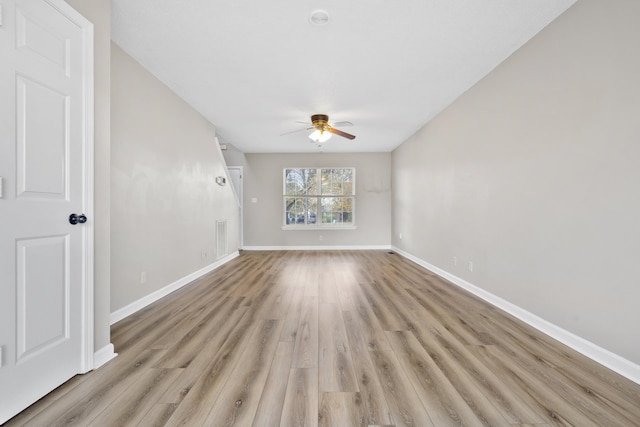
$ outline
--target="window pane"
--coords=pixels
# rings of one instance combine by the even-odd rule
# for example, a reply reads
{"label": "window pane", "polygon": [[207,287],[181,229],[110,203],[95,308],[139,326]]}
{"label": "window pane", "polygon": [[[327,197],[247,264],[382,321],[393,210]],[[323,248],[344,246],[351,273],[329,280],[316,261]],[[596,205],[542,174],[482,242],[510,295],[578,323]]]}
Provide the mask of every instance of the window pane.
{"label": "window pane", "polygon": [[350,204],[344,201],[347,199],[340,197],[324,197],[321,199],[322,207],[322,224],[341,224],[345,222],[345,218],[347,218],[347,222],[351,222],[351,211],[346,212],[349,215],[345,215],[345,209],[350,209]]}
{"label": "window pane", "polygon": [[316,224],[317,208],[317,199],[315,198],[307,198],[307,224]]}
{"label": "window pane", "polygon": [[322,189],[322,195],[331,195],[335,194],[332,187],[333,182],[332,169],[322,169],[321,173]]}
{"label": "window pane", "polygon": [[299,204],[300,199],[294,198],[285,198],[285,210],[286,214],[285,223],[288,224],[295,224],[299,215],[300,208]]}
{"label": "window pane", "polygon": [[313,195],[317,194],[317,169],[285,169],[285,195]]}
{"label": "window pane", "polygon": [[332,223],[332,198],[322,198],[321,201],[322,219],[322,223]]}
{"label": "window pane", "polygon": [[353,195],[353,182],[351,181],[347,181],[343,182],[343,195]]}
{"label": "window pane", "polygon": [[345,168],[343,169],[322,169],[321,182],[322,180],[322,195],[353,195],[353,174],[351,168]]}
{"label": "window pane", "polygon": [[353,224],[353,198],[345,197],[326,197],[321,199],[322,207],[322,223],[327,224]]}
{"label": "window pane", "polygon": [[285,224],[289,225],[300,224],[316,224],[317,210],[317,199],[314,197],[289,197],[285,199]]}
{"label": "window pane", "polygon": [[342,203],[342,222],[346,224],[353,224],[353,197],[346,197],[341,199]]}
{"label": "window pane", "polygon": [[353,187],[353,169],[343,169],[343,175],[342,179],[343,185],[343,190],[342,195],[353,195],[354,190]]}

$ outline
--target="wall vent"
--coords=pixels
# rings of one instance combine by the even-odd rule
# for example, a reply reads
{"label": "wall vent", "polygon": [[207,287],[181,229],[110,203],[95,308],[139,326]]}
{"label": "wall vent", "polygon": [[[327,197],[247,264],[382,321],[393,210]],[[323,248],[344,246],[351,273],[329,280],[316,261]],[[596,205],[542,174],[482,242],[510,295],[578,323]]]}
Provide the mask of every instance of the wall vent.
{"label": "wall vent", "polygon": [[227,240],[228,242],[227,224],[227,220],[222,220],[220,221],[216,221],[216,255],[216,259],[220,259],[228,255],[228,247]]}

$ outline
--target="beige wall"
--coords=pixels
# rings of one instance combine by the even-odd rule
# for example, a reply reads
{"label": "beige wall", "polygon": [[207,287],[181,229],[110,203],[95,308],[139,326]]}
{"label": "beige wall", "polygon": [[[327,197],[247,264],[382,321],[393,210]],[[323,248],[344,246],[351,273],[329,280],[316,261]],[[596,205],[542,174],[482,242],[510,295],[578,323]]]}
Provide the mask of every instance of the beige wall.
{"label": "beige wall", "polygon": [[[116,45],[112,43],[112,56],[111,135],[112,139],[111,208],[112,227],[111,256],[111,311],[115,311],[216,261],[216,220],[228,219],[229,253],[237,251],[238,208],[230,185],[220,186],[215,183],[215,176],[225,176],[224,161],[215,141],[215,128],[211,124]],[[147,273],[147,283],[141,284],[141,272]]]}
{"label": "beige wall", "polygon": [[226,145],[226,150],[223,150],[223,155],[227,165],[230,166],[240,166],[245,167],[246,165],[245,153],[242,152],[230,144],[220,143]]}
{"label": "beige wall", "polygon": [[[640,2],[633,0],[581,0],[393,153],[393,245],[629,360],[640,364],[640,341],[638,337],[640,289],[640,192],[637,187],[640,180],[640,24]],[[474,262],[473,273],[468,270],[468,261]]]}
{"label": "beige wall", "polygon": [[[325,154],[246,154],[244,174],[244,247],[259,246],[388,246],[390,239],[390,176],[391,154],[387,153]],[[287,167],[356,167],[356,223],[357,229],[353,230],[289,231],[282,230],[283,220],[283,170]],[[251,203],[252,198],[256,198],[258,203]]]}
{"label": "beige wall", "polygon": [[94,164],[94,231],[95,252],[94,269],[94,347],[97,351],[110,344],[110,226],[110,72],[110,0],[66,0],[70,5],[94,24],[94,129],[95,133],[94,144],[95,159]]}

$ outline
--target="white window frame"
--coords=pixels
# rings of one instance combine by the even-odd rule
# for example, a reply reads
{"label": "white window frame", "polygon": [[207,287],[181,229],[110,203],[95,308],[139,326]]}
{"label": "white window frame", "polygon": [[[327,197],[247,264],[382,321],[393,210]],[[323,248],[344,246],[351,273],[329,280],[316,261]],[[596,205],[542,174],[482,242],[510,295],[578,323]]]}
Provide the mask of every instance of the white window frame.
{"label": "white window frame", "polygon": [[[282,191],[283,195],[282,200],[282,230],[292,230],[343,230],[356,229],[356,167],[324,167],[289,167],[283,168]],[[316,198],[318,210],[316,213],[317,220],[315,224],[286,224],[286,218],[287,212],[286,199],[292,197],[299,195],[292,195],[286,193],[286,172],[293,169],[315,169],[317,172],[317,179],[321,181],[322,170],[333,169],[350,169],[352,172],[352,194],[339,196],[331,195],[300,195],[298,197]],[[325,198],[337,198],[339,197],[348,197],[352,199],[352,220],[350,224],[321,223],[322,216],[320,199]],[[321,182],[318,182],[318,188],[322,189]]]}

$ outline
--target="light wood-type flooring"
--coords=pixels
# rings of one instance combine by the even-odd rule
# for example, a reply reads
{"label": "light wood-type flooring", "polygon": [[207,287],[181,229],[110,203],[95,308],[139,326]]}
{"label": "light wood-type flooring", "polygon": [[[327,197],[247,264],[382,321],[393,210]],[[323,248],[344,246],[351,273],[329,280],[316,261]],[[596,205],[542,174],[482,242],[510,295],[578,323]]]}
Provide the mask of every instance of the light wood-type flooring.
{"label": "light wood-type flooring", "polygon": [[396,254],[385,251],[274,251],[270,252],[245,252],[219,269],[112,326],[112,339],[119,356],[91,374],[76,377],[10,421],[7,425],[51,426],[66,425],[99,426],[438,426],[640,426],[640,387],[564,346]]}

